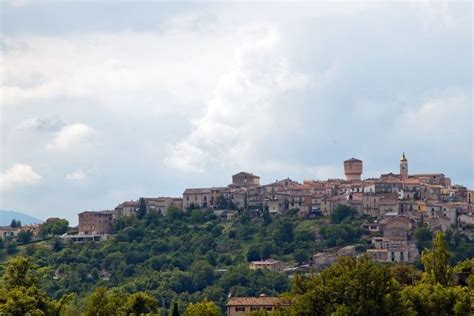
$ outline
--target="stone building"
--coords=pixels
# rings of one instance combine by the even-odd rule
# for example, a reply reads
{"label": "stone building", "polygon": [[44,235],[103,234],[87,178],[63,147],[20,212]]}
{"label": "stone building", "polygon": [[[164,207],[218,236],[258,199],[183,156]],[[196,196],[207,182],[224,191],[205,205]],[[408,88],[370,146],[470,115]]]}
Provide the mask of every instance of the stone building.
{"label": "stone building", "polygon": [[240,172],[238,173],[233,175],[232,178],[232,184],[233,186],[242,187],[259,186],[260,184],[260,177],[247,172]]}
{"label": "stone building", "polygon": [[344,172],[347,180],[350,181],[361,181],[361,176],[363,172],[363,163],[361,160],[354,158],[350,158],[352,159],[345,160],[344,163]]}
{"label": "stone building", "polygon": [[112,229],[112,225],[114,220],[114,211],[105,211],[96,212],[86,211],[79,214],[79,234],[88,235],[101,235],[110,233]]}
{"label": "stone building", "polygon": [[259,297],[233,297],[229,298],[227,305],[227,316],[241,316],[250,314],[250,313],[259,311],[266,312],[271,312],[276,310],[280,308],[284,308],[290,306],[290,303],[282,298],[276,297],[261,296]]}

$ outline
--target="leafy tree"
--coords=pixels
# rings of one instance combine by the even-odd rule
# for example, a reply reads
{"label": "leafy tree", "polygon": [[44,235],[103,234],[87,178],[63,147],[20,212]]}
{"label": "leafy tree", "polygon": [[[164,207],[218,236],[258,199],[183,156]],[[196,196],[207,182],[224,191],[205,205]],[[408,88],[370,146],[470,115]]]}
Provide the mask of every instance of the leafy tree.
{"label": "leafy tree", "polygon": [[432,238],[433,240],[433,234],[429,228],[425,226],[424,226],[417,228],[415,232],[415,237],[417,241],[417,246],[420,251],[431,248]]}
{"label": "leafy tree", "polygon": [[435,237],[433,241],[433,246],[432,250],[426,250],[422,252],[421,260],[429,279],[433,282],[438,283],[445,286],[452,282],[452,269],[449,264],[450,255],[446,247],[443,233],[438,232]]}
{"label": "leafy tree", "polygon": [[0,314],[5,315],[56,315],[60,310],[67,299],[64,298],[57,302],[49,298],[44,291],[40,289],[36,273],[36,267],[28,257],[17,257],[12,259],[8,262],[0,284]]}
{"label": "leafy tree", "polygon": [[146,206],[146,202],[144,198],[140,198],[139,200],[137,213],[137,217],[140,219],[144,218],[146,214],[147,207]]}
{"label": "leafy tree", "polygon": [[401,294],[405,305],[408,307],[409,314],[422,315],[472,315],[471,300],[469,290],[467,287],[446,287],[440,284],[432,284],[422,282],[413,286],[408,286],[403,289]]}
{"label": "leafy tree", "polygon": [[137,315],[148,314],[157,312],[157,303],[155,299],[150,295],[143,292],[138,292],[129,296],[125,305],[124,308],[125,313],[128,315],[132,314]]}
{"label": "leafy tree", "polygon": [[256,245],[251,245],[247,253],[247,261],[256,261],[261,259],[260,248]]}
{"label": "leafy tree", "polygon": [[53,218],[55,219],[49,219],[44,223],[40,226],[40,230],[39,233],[42,238],[46,237],[50,235],[62,235],[67,232],[67,231],[69,227],[69,222],[65,219]]}
{"label": "leafy tree", "polygon": [[26,243],[30,242],[33,236],[33,233],[30,231],[20,231],[17,236],[17,238],[18,242],[22,244],[26,244]]}
{"label": "leafy tree", "polygon": [[246,225],[250,223],[251,218],[250,216],[250,212],[248,210],[244,210],[241,215],[239,219],[239,220],[242,225]]}
{"label": "leafy tree", "polygon": [[366,257],[355,258],[351,257],[340,257],[338,261],[320,273],[305,280],[298,279],[294,282],[290,298],[294,299],[294,304],[291,308],[294,314],[300,315],[381,315],[385,314],[394,315],[404,315],[405,310],[398,292],[397,283],[393,281],[387,268],[373,262]]}
{"label": "leafy tree", "polygon": [[339,204],[336,208],[332,213],[330,216],[331,218],[332,223],[338,224],[348,218],[351,218],[357,214],[357,211],[352,208],[345,205],[344,205]]}
{"label": "leafy tree", "polygon": [[266,226],[270,225],[272,223],[272,219],[269,211],[268,206],[265,206],[262,212],[262,215],[263,225]]}
{"label": "leafy tree", "polygon": [[88,316],[105,316],[117,314],[120,306],[118,306],[116,300],[114,300],[111,293],[109,293],[107,289],[100,287],[94,290],[87,298],[86,302],[85,315]]}
{"label": "leafy tree", "polygon": [[188,305],[185,312],[185,316],[220,316],[221,314],[220,308],[213,302],[207,301],[208,300],[204,300],[199,303],[192,304]]}
{"label": "leafy tree", "polygon": [[294,255],[293,255],[296,262],[300,265],[307,261],[308,261],[309,256],[308,256],[307,252],[301,249],[299,249],[295,251]]}
{"label": "leafy tree", "polygon": [[405,263],[396,263],[389,268],[390,272],[390,274],[399,284],[406,285],[412,285],[419,281],[421,278],[421,272],[414,267]]}

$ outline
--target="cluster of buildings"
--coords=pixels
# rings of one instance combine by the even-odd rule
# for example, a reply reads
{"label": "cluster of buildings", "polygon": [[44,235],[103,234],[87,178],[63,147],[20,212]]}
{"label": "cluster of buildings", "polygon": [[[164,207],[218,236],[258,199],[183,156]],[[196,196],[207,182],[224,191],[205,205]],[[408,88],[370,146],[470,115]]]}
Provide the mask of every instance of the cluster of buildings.
{"label": "cluster of buildings", "polygon": [[[345,179],[306,180],[301,183],[288,178],[267,184],[260,184],[260,177],[249,172],[240,172],[232,176],[232,183],[224,187],[186,188],[181,197],[144,198],[147,211],[154,211],[165,214],[170,206],[184,209],[201,208],[211,209],[224,218],[230,218],[239,210],[268,210],[270,214],[284,214],[290,211],[296,212],[302,217],[329,216],[340,205],[346,205],[356,210],[360,214],[367,214],[374,220],[364,226],[376,236],[372,240],[374,248],[368,252],[377,261],[413,261],[417,253],[412,237],[414,229],[422,224],[436,231],[444,231],[451,227],[462,230],[474,240],[474,191],[460,185],[453,185],[450,179],[441,173],[417,174],[409,174],[407,157],[403,154],[399,162],[399,173],[382,174],[379,178],[362,179],[363,169],[363,161],[355,158],[345,160],[343,164]],[[83,212],[79,214],[79,235],[106,235],[111,231],[113,222],[118,218],[135,214],[139,207],[139,200],[121,202],[114,210],[95,212]],[[327,253],[313,259],[329,263],[338,253]]]}

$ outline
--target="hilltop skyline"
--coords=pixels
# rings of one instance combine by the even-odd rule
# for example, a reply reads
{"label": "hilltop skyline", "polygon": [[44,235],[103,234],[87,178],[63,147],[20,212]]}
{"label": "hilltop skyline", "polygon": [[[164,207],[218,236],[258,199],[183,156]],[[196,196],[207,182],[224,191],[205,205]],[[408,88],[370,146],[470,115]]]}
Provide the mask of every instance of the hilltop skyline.
{"label": "hilltop skyline", "polygon": [[58,3],[24,1],[2,1],[1,62],[1,115],[0,208],[20,210],[40,218],[59,216],[75,222],[79,211],[108,209],[121,201],[144,196],[180,196],[185,188],[227,184],[229,175],[244,170],[258,174],[264,183],[288,177],[297,180],[343,178],[342,160],[355,156],[364,161],[364,179],[398,171],[398,159],[404,151],[410,162],[410,173],[440,172],[451,178],[453,183],[474,188],[472,82],[472,3],[363,4],[342,5],[321,3],[301,5],[205,4],[197,6],[192,4]]}

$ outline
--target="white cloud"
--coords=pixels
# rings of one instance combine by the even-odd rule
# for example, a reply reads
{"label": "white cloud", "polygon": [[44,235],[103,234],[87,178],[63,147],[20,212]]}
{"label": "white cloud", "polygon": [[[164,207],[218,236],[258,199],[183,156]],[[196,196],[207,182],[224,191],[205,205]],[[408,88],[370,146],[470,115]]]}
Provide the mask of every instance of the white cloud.
{"label": "white cloud", "polygon": [[85,146],[89,145],[92,137],[95,132],[95,130],[87,125],[80,123],[75,123],[64,127],[58,132],[56,134],[52,142],[47,145],[47,149],[67,150]]}
{"label": "white cloud", "polygon": [[35,184],[40,181],[41,177],[38,173],[34,171],[30,165],[16,163],[11,167],[4,172],[0,174],[0,191],[3,191],[26,185],[31,185]]}
{"label": "white cloud", "polygon": [[85,179],[86,176],[82,170],[76,170],[66,175],[66,179],[68,180],[79,181]]}
{"label": "white cloud", "polygon": [[277,118],[275,112],[275,99],[279,96],[288,91],[305,87],[309,80],[302,74],[292,73],[286,60],[278,49],[279,36],[278,31],[274,26],[266,25],[254,25],[242,28],[239,33],[242,42],[240,46],[234,53],[234,59],[229,71],[220,76],[212,96],[206,104],[203,115],[199,119],[192,121],[192,129],[190,133],[168,149],[167,155],[164,160],[165,165],[185,171],[203,171],[209,166],[230,166],[234,161],[238,164],[247,163],[258,159],[256,151],[257,144],[277,129]]}

